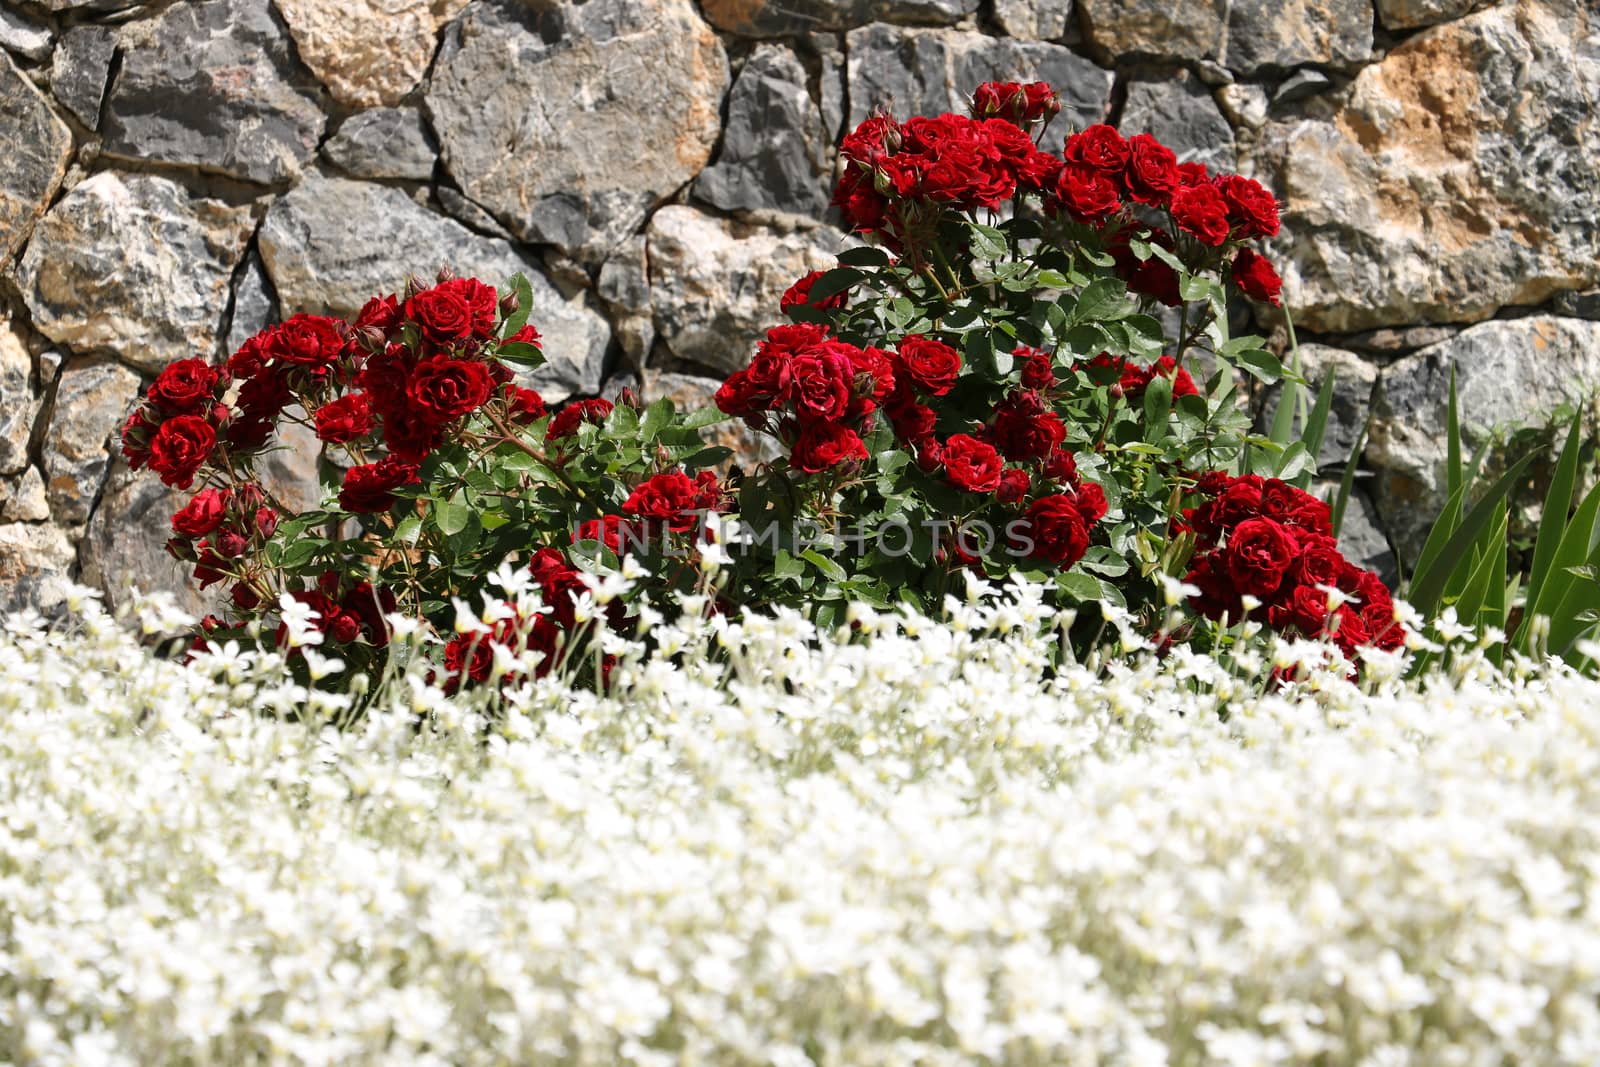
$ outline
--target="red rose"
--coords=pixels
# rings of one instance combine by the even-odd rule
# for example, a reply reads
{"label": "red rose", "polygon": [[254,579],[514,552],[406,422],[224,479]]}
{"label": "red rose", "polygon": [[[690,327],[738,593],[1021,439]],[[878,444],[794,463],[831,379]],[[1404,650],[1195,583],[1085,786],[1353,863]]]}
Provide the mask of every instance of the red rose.
{"label": "red rose", "polygon": [[1063,210],[1076,221],[1091,224],[1101,222],[1120,207],[1120,195],[1116,184],[1106,172],[1084,164],[1069,163],[1061,168],[1054,190]]}
{"label": "red rose", "polygon": [[1298,503],[1302,493],[1299,489],[1277,478],[1268,478],[1261,483],[1261,516],[1282,522]]}
{"label": "red rose", "polygon": [[271,334],[268,348],[271,355],[287,364],[303,366],[317,370],[325,367],[336,359],[342,350],[344,342],[339,327],[345,325],[339,320],[324,316],[297,314],[279,325]]}
{"label": "red rose", "polygon": [[1129,139],[1129,152],[1124,178],[1129,197],[1139,202],[1162,207],[1169,202],[1181,184],[1175,154],[1149,134],[1138,134]]}
{"label": "red rose", "polygon": [[856,348],[852,346],[841,346],[851,365],[854,377],[853,385],[857,392],[881,403],[886,401],[895,392],[894,361],[890,353],[876,347]]}
{"label": "red rose", "polygon": [[493,394],[495,384],[486,364],[479,361],[445,358],[434,358],[419,362],[412,372],[406,387],[406,396],[426,418],[438,424],[448,423],[481,407]]}
{"label": "red rose", "polygon": [[534,389],[514,386],[509,401],[508,409],[512,420],[522,424],[530,423],[545,416],[548,412],[547,406],[541,395]]}
{"label": "red rose", "polygon": [[613,404],[609,401],[598,398],[578,401],[566,405],[551,421],[546,429],[546,440],[553,440],[575,434],[582,423],[602,424],[613,410]]}
{"label": "red rose", "polygon": [[871,233],[883,225],[889,203],[886,197],[877,191],[871,172],[864,169],[855,162],[851,161],[846,164],[831,199],[832,205],[839,208],[849,230],[858,233]]}
{"label": "red rose", "polygon": [[357,330],[368,329],[386,333],[400,322],[400,307],[394,294],[372,297],[360,310],[354,324]]}
{"label": "red rose", "polygon": [[1174,398],[1191,395],[1198,395],[1199,391],[1192,377],[1186,369],[1178,367],[1173,356],[1163,355],[1149,368],[1151,378],[1157,375],[1167,377],[1172,380],[1172,394]]}
{"label": "red rose", "polygon": [[1204,163],[1193,161],[1178,164],[1178,169],[1180,184],[1186,186],[1208,183],[1211,179],[1208,169]]}
{"label": "red rose", "polygon": [[1064,145],[1063,156],[1068,162],[1081,164],[1114,175],[1120,175],[1128,163],[1130,155],[1130,145],[1114,127],[1104,124],[1096,124],[1068,137]]}
{"label": "red rose", "polygon": [[196,494],[184,507],[174,514],[171,520],[171,527],[175,533],[191,538],[202,537],[214,531],[223,521],[231,495],[228,489],[208,488]]}
{"label": "red rose", "polygon": [[1300,584],[1310,586],[1324,585],[1337,588],[1350,566],[1332,538],[1309,535],[1299,541],[1300,549],[1292,571],[1294,580]]}
{"label": "red rose", "polygon": [[932,433],[937,421],[937,414],[931,407],[916,403],[909,392],[902,394],[896,392],[894,400],[884,408],[888,419],[898,438],[904,442],[919,442]]}
{"label": "red rose", "polygon": [[949,438],[944,444],[941,455],[945,469],[945,477],[953,485],[966,491],[986,493],[995,491],[999,486],[1003,462],[997,450],[991,445],[966,434],[957,434]]}
{"label": "red rose", "polygon": [[790,396],[796,412],[803,421],[838,420],[846,413],[851,397],[851,368],[846,357],[838,352],[819,350],[796,357],[790,365]]}
{"label": "red rose", "polygon": [[1013,351],[1013,356],[1024,360],[1021,376],[1021,382],[1025,388],[1036,390],[1048,390],[1056,384],[1052,359],[1049,353],[1028,348],[1024,346]]}
{"label": "red rose", "polygon": [[157,423],[150,420],[148,410],[142,405],[131,411],[120,430],[120,440],[123,454],[131,470],[140,470],[150,459],[149,442],[158,427]]}
{"label": "red rose", "polygon": [[1057,481],[1069,483],[1075,482],[1077,478],[1077,471],[1075,457],[1072,453],[1063,449],[1058,448],[1046,458],[1043,468],[1043,472],[1046,477]]}
{"label": "red rose", "polygon": [[1225,559],[1228,575],[1240,593],[1265,598],[1276,592],[1299,551],[1296,541],[1286,528],[1271,519],[1256,518],[1245,520],[1233,529],[1229,537]]}
{"label": "red rose", "polygon": [[1347,657],[1354,658],[1358,649],[1371,644],[1371,637],[1359,612],[1349,604],[1340,607],[1335,615],[1336,627],[1333,633],[1333,641]]}
{"label": "red rose", "polygon": [[1228,175],[1217,180],[1216,186],[1227,205],[1230,222],[1241,231],[1241,236],[1247,239],[1276,236],[1280,228],[1278,203],[1272,194],[1254,180],[1236,175]]}
{"label": "red rose", "polygon": [[614,514],[608,514],[596,519],[586,520],[579,525],[572,535],[573,544],[582,541],[598,542],[619,558],[623,553],[625,543],[630,547],[640,544],[640,531],[621,516]]}
{"label": "red rose", "polygon": [[1042,458],[1048,455],[1065,439],[1065,426],[1060,418],[1046,408],[1038,394],[1024,390],[1015,390],[997,406],[993,429],[994,442],[1007,459],[1019,462]]}
{"label": "red rose", "polygon": [[338,499],[341,507],[348,512],[373,513],[387,511],[395,502],[394,490],[402,486],[415,483],[418,479],[418,467],[414,464],[406,463],[389,456],[380,462],[351,467],[346,473]]}
{"label": "red rose", "polygon": [[164,422],[151,439],[149,465],[169,487],[187,489],[192,483],[195,474],[209,457],[216,443],[215,429],[205,419],[194,415],[181,415]]}
{"label": "red rose", "polygon": [[270,538],[276,531],[279,517],[277,511],[269,507],[263,506],[256,509],[253,516],[255,532],[265,539]]}
{"label": "red rose", "polygon": [[662,522],[672,531],[682,532],[694,529],[704,502],[695,482],[681,471],[670,471],[652,477],[636,486],[622,505],[624,511],[647,520]]}
{"label": "red rose", "polygon": [[419,409],[406,406],[403,400],[382,412],[384,442],[393,457],[407,463],[421,463],[439,444],[444,436],[440,425],[429,418]]}
{"label": "red rose", "polygon": [[[1128,246],[1124,235],[1107,249],[1114,258],[1116,272],[1127,284],[1130,292],[1155,299],[1167,306],[1176,307],[1181,303],[1177,273],[1165,262],[1153,254],[1146,260],[1140,262]],[[1141,238],[1171,251],[1173,243],[1163,229],[1142,234]]]}
{"label": "red rose", "polygon": [[1101,486],[1091,482],[1085,482],[1077,486],[1074,494],[1076,505],[1086,525],[1092,525],[1104,517],[1108,509],[1107,499]]}
{"label": "red rose", "polygon": [[1231,268],[1232,279],[1242,293],[1249,298],[1277,306],[1281,303],[1281,279],[1268,259],[1247,248],[1243,248],[1237,253]]}
{"label": "red rose", "polygon": [[1021,523],[1014,528],[1018,535],[1015,545],[1030,558],[1050,563],[1065,570],[1082,558],[1088,547],[1088,529],[1074,499],[1065,494],[1055,494],[1035,500],[1027,509]]}
{"label": "red rose", "polygon": [[241,557],[249,545],[249,540],[243,532],[230,527],[223,527],[217,531],[216,535],[211,539],[216,550],[224,559],[232,560]]}
{"label": "red rose", "polygon": [[227,360],[227,369],[234,378],[249,378],[261,370],[272,357],[272,338],[278,327],[269,327],[246,340]]}
{"label": "red rose", "polygon": [[1274,628],[1280,630],[1295,629],[1307,637],[1318,637],[1325,631],[1329,614],[1327,593],[1308,585],[1300,585],[1295,588],[1282,603],[1270,605],[1267,612],[1267,621]]}
{"label": "red rose", "polygon": [[952,389],[962,366],[961,356],[955,349],[942,342],[918,335],[907,335],[897,345],[897,375],[903,372],[906,379],[924,392],[934,396],[943,396]]}
{"label": "red rose", "polygon": [[836,423],[816,422],[803,427],[797,437],[791,450],[790,462],[794,468],[806,473],[819,473],[851,460],[865,460],[868,455],[865,445],[857,433]]}
{"label": "red rose", "polygon": [[1174,220],[1179,227],[1195,235],[1205,244],[1218,247],[1227,241],[1230,231],[1227,204],[1214,185],[1183,186],[1172,198],[1171,209]]}
{"label": "red rose", "polygon": [[314,417],[317,438],[330,443],[345,443],[366,435],[373,429],[374,421],[368,397],[363,393],[352,393],[327,404],[317,410]]}
{"label": "red rose", "polygon": [[1027,472],[1016,468],[1010,468],[1001,472],[998,485],[995,491],[996,499],[1002,503],[1016,503],[1025,498],[1031,485],[1031,479]]}
{"label": "red rose", "polygon": [[214,398],[215,388],[221,376],[219,370],[200,359],[183,359],[168,365],[152,383],[146,393],[149,401],[169,414],[203,414]]}
{"label": "red rose", "polygon": [[435,345],[450,347],[473,337],[475,324],[474,310],[468,295],[458,287],[447,283],[417,293],[406,300],[404,307],[405,316],[417,325],[425,339]]}
{"label": "red rose", "polygon": [[846,293],[841,291],[814,303],[810,298],[810,293],[815,283],[826,272],[815,269],[791,285],[780,298],[780,310],[787,310],[792,307],[807,306],[825,309],[834,309],[844,307],[846,302]]}

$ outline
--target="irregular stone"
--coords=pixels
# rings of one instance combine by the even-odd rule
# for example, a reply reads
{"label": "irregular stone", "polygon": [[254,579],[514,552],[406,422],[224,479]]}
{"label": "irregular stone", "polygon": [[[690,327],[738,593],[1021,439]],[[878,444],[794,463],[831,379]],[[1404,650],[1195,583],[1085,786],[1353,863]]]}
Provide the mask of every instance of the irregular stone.
{"label": "irregular stone", "polygon": [[107,481],[104,492],[79,548],[83,582],[103,590],[107,604],[115,609],[129,602],[131,590],[172,592],[178,607],[199,617],[217,608],[227,587],[215,586],[203,593],[192,583],[191,567],[176,560],[164,548],[171,535],[170,517],[188,501],[193,493],[169,489],[147,472],[131,472],[119,460]]}
{"label": "irregular stone", "polygon": [[1263,69],[1286,69],[1305,64],[1357,66],[1372,56],[1372,0],[1079,0],[1089,44],[1119,60],[1139,57],[1216,64],[1234,73],[1250,74]]}
{"label": "irregular stone", "polygon": [[835,265],[835,255],[845,244],[844,235],[826,226],[785,235],[712,217],[685,206],[668,206],[655,213],[647,234],[652,303],[657,333],[676,357],[727,373],[746,366],[764,330],[783,321],[777,301],[792,283],[810,271]]}
{"label": "irregular stone", "polygon": [[276,289],[284,316],[303,311],[353,316],[372,295],[398,290],[405,281],[395,271],[409,269],[427,277],[443,266],[502,288],[514,273],[526,273],[534,292],[533,323],[542,334],[549,364],[533,374],[534,385],[554,400],[574,392],[591,394],[598,389],[611,330],[583,294],[563,298],[534,262],[520,253],[508,242],[476,234],[452,220],[430,212],[396,188],[340,179],[308,178],[271,207],[260,229],[259,244],[262,260]]}
{"label": "irregular stone", "polygon": [[1461,327],[1450,325],[1401,328],[1384,328],[1343,337],[1339,343],[1353,349],[1392,359],[1400,354],[1439,343],[1446,340],[1460,332]]}
{"label": "irregular stone", "polygon": [[1257,130],[1267,122],[1269,99],[1266,91],[1261,85],[1246,83],[1232,83],[1221,86],[1217,91],[1216,99],[1222,112],[1234,125]]}
{"label": "irregular stone", "polygon": [[11,474],[21,471],[29,463],[29,443],[39,409],[39,399],[32,386],[33,362],[20,336],[15,333],[7,320],[0,317],[0,473]]}
{"label": "irregular stone", "polygon": [[[1348,460],[1371,407],[1373,388],[1378,376],[1378,368],[1354,353],[1318,344],[1300,344],[1299,349],[1303,375],[1314,398],[1331,372],[1335,380],[1330,410],[1317,460],[1319,467],[1341,469]],[[1283,391],[1275,387],[1272,399],[1263,406],[1260,427],[1264,431],[1271,423]]]}
{"label": "irregular stone", "polygon": [[1342,332],[1398,323],[1481,320],[1507,304],[1538,305],[1557,291],[1600,282],[1600,129],[1593,120],[1593,102],[1600,97],[1600,50],[1582,43],[1594,19],[1578,9],[1579,0],[1522,0],[1424,31],[1401,44],[1354,79],[1346,106],[1327,121],[1294,120],[1263,129],[1256,163],[1284,198],[1285,233],[1276,246],[1276,262],[1285,280],[1285,299],[1308,330]]}
{"label": "irregular stone", "polygon": [[0,6],[0,47],[35,62],[39,62],[49,58],[52,48],[53,34],[50,27],[39,25],[28,20],[18,13]]}
{"label": "irregular stone", "polygon": [[54,56],[50,76],[51,94],[89,129],[97,129],[102,101],[116,47],[116,33],[106,27],[89,24],[72,27],[64,34]]}
{"label": "irregular stone", "polygon": [[598,276],[597,291],[608,310],[625,358],[636,368],[644,367],[655,340],[655,330],[652,312],[645,237],[640,234],[623,243],[603,265]]}
{"label": "irregular stone", "polygon": [[[447,170],[466,196],[487,209],[524,241],[553,244],[593,265],[621,240],[639,228],[649,209],[698,174],[708,160],[718,134],[721,99],[728,85],[728,65],[721,43],[696,12],[692,0],[662,0],[647,4],[610,0],[555,4],[538,11],[504,0],[474,4],[452,28],[432,75],[426,102]],[[627,160],[616,166],[603,166],[623,145]]]}
{"label": "irregular stone", "polygon": [[1231,72],[1249,74],[1265,70],[1286,70],[1306,64],[1322,64],[1343,68],[1355,68],[1371,60],[1373,49],[1373,0],[1228,0],[1227,37],[1225,48],[1218,61]]}
{"label": "irregular stone", "polygon": [[806,71],[794,53],[781,46],[761,46],[748,59],[731,90],[719,159],[699,175],[694,188],[697,197],[723,210],[777,210],[818,217],[828,208],[831,189],[828,155],[820,111],[808,92]]}
{"label": "irregular stone", "polygon": [[1451,367],[1455,368],[1464,448],[1473,449],[1492,431],[1521,425],[1541,417],[1564,400],[1577,401],[1600,382],[1600,323],[1538,315],[1510,321],[1493,321],[1468,328],[1452,339],[1415,353],[1384,369],[1374,393],[1373,419],[1365,460],[1378,473],[1375,500],[1385,528],[1409,566],[1444,502],[1445,425]]}
{"label": "irregular stone", "polygon": [[65,600],[76,557],[72,543],[64,529],[51,524],[9,523],[0,526],[0,612],[13,612],[29,608],[44,611],[59,607]]}
{"label": "irregular stone", "polygon": [[1558,314],[1594,321],[1600,321],[1600,288],[1584,292],[1576,292],[1570,291],[1559,294],[1550,302],[1549,310]]}
{"label": "irregular stone", "polygon": [[303,512],[320,507],[325,493],[319,475],[319,459],[325,451],[313,428],[304,424],[306,417],[302,408],[295,404],[287,410],[276,431],[273,449],[263,454],[257,464],[261,482],[271,496],[291,512]]}
{"label": "irregular stone", "polygon": [[876,21],[931,24],[952,24],[977,11],[980,0],[702,0],[706,16],[718,29],[748,37],[786,36],[809,31],[850,29]]}
{"label": "irregular stone", "polygon": [[356,108],[396,104],[420,83],[434,54],[439,30],[466,6],[466,0],[273,0],[292,33],[301,58],[338,101]]}
{"label": "irregular stone", "polygon": [[1383,26],[1391,31],[1421,28],[1458,18],[1485,4],[1488,0],[1376,0],[1376,9]]}
{"label": "irregular stone", "polygon": [[161,177],[104,171],[81,182],[44,217],[20,265],[18,281],[38,332],[81,351],[109,350],[141,370],[155,371],[176,359],[213,353],[220,335],[233,271],[244,251],[252,225],[249,209],[191,196],[181,186]]}
{"label": "irregular stone", "polygon": [[50,512],[43,479],[36,467],[29,466],[21,475],[0,484],[0,522],[41,522],[49,520]]}
{"label": "irregular stone", "polygon": [[846,114],[847,64],[843,51],[837,46],[835,37],[827,34],[813,34],[809,39],[811,50],[816,55],[819,69],[818,84],[818,103],[822,121],[824,141],[828,148],[830,173],[837,144],[844,134],[843,126]]}
{"label": "irregular stone", "polygon": [[9,55],[0,53],[0,143],[7,145],[7,162],[0,170],[0,267],[6,266],[28,238],[36,219],[45,209],[61,183],[72,152],[71,133],[30,80],[20,72]]}
{"label": "irregular stone", "polygon": [[280,319],[275,292],[256,251],[252,251],[247,256],[235,283],[231,318],[224,348],[226,355],[236,351],[251,337]]}
{"label": "irregular stone", "polygon": [[1181,162],[1202,162],[1214,172],[1235,170],[1236,160],[1232,128],[1204,85],[1187,70],[1176,75],[1149,81],[1134,81],[1129,84],[1119,127],[1127,133],[1147,132],[1174,150]]}
{"label": "irregular stone", "polygon": [[355,114],[343,123],[323,149],[324,156],[343,171],[357,177],[403,179],[425,181],[433,176],[436,152],[420,111],[415,108],[376,108]]}
{"label": "irregular stone", "polygon": [[276,183],[293,179],[315,151],[326,121],[316,102],[317,84],[295,61],[287,36],[262,0],[191,0],[173,5],[152,18],[130,23],[120,29],[121,62],[119,74],[107,91],[104,110],[104,153],[116,157],[191,165],[255,182]]}
{"label": "irregular stone", "polygon": [[514,240],[514,236],[485,210],[451,187],[441,184],[436,187],[437,198],[446,213],[479,233],[509,241]]}
{"label": "irregular stone", "polygon": [[[721,467],[724,471],[735,464],[748,472],[759,464],[776,460],[781,451],[777,440],[770,435],[756,433],[741,420],[729,419],[704,428],[699,432],[708,445],[729,448],[734,453]],[[640,396],[647,405],[663,397],[671,398],[677,411],[683,413],[713,408],[715,393],[722,383],[722,379],[673,373],[651,373],[646,375]]]}
{"label": "irregular stone", "polygon": [[92,359],[70,363],[63,371],[57,385],[53,410],[42,444],[42,457],[51,511],[58,520],[77,523],[87,519],[111,461],[111,439],[117,434],[141,391],[139,375],[113,361]]}
{"label": "irregular stone", "polygon": [[80,11],[106,13],[113,12],[126,12],[143,6],[146,0],[38,0],[46,10],[57,13],[73,11]]}
{"label": "irregular stone", "polygon": [[1314,70],[1304,69],[1296,72],[1280,84],[1272,99],[1272,107],[1281,107],[1315,95],[1328,89],[1332,84],[1332,80],[1326,75]]}
{"label": "irregular stone", "polygon": [[866,118],[877,105],[892,105],[896,118],[966,111],[971,91],[987,80],[1050,82],[1062,97],[1062,112],[1042,143],[1049,150],[1059,149],[1068,128],[1080,128],[1103,120],[1109,110],[1113,74],[1063,47],[1041,42],[1017,42],[968,31],[903,29],[876,23],[848,34],[848,77],[851,127]]}
{"label": "irregular stone", "polygon": [[1055,40],[1066,36],[1072,24],[1072,0],[996,0],[994,10],[996,21],[1007,36],[1027,40]]}

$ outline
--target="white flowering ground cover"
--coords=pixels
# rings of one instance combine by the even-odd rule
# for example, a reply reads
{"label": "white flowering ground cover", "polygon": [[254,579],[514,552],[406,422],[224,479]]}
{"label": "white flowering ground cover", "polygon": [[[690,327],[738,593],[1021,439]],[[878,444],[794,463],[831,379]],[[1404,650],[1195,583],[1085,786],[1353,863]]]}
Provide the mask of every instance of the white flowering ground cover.
{"label": "white flowering ground cover", "polygon": [[[1270,692],[1185,653],[1048,675],[1040,609],[1025,593],[994,608],[957,608],[944,623],[856,614],[860,631],[817,636],[795,619],[698,622],[655,634],[676,661],[623,653],[610,698],[571,692],[556,680],[512,690],[503,723],[485,732],[475,704],[428,689],[419,671],[392,681],[362,724],[337,733],[283,715],[305,699],[275,662],[225,652],[186,666],[150,655],[128,629],[83,600],[72,633],[13,616],[0,640],[0,1062],[19,1064],[1143,1064],[1596,1064],[1600,1054],[1600,686],[1555,668],[1499,674],[1467,648],[1422,687],[1391,680],[1351,686],[1336,666],[1294,690]],[[314,698],[319,716],[341,714],[339,698]]]}

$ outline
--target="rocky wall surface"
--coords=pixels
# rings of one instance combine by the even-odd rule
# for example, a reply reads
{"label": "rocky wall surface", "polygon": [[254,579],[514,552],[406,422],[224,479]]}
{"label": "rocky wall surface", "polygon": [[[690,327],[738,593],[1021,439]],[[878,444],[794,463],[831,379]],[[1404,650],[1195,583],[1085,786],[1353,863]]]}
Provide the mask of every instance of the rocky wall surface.
{"label": "rocky wall surface", "polygon": [[[1353,553],[1381,569],[1414,552],[1439,499],[1444,384],[1455,365],[1470,426],[1537,416],[1600,382],[1600,12],[1584,0],[700,0],[0,0],[0,296],[0,607],[51,606],[69,577],[102,584],[115,599],[132,583],[183,589],[183,575],[161,550],[177,495],[124,469],[114,456],[114,435],[142,384],[170,360],[225,354],[269,320],[300,310],[349,313],[369,294],[446,266],[496,282],[518,270],[531,276],[552,362],[538,382],[551,399],[614,393],[625,384],[690,405],[707,403],[721,375],[741,365],[792,279],[826,263],[843,239],[828,208],[836,139],[878,105],[901,115],[961,107],[961,94],[985,79],[1052,81],[1072,126],[1104,121],[1154,133],[1186,157],[1260,177],[1284,201],[1284,232],[1274,247],[1312,380],[1334,371],[1340,384],[1324,460],[1337,470],[1370,408],[1375,413],[1347,531]],[[274,462],[279,491],[307,501],[318,494],[310,447]],[[1270,316],[1258,325],[1281,343],[1284,324]]]}

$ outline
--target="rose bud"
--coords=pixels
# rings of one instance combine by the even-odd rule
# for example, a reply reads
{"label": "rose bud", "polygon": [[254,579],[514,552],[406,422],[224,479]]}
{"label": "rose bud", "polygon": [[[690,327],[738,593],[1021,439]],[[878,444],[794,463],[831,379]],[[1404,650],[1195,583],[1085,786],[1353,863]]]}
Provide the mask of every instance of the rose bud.
{"label": "rose bud", "polygon": [[254,524],[256,532],[264,539],[272,537],[278,525],[278,513],[270,507],[260,507],[255,511]]}
{"label": "rose bud", "polygon": [[410,274],[407,278],[402,290],[400,298],[402,302],[408,300],[428,287],[414,274]]}
{"label": "rose bud", "polygon": [[519,305],[515,291],[509,291],[501,295],[499,302],[499,308],[503,316],[508,317],[517,311]]}
{"label": "rose bud", "polygon": [[266,504],[266,498],[262,489],[254,483],[248,483],[237,488],[235,492],[235,498],[241,509],[247,513]]}
{"label": "rose bud", "polygon": [[249,583],[241,581],[234,584],[231,590],[231,600],[235,607],[242,611],[252,611],[262,603],[260,596]]}
{"label": "rose bud", "polygon": [[343,644],[352,643],[360,634],[360,620],[354,615],[347,612],[339,612],[328,623],[328,630],[336,642]]}
{"label": "rose bud", "polygon": [[226,559],[235,559],[241,556],[246,550],[249,544],[248,538],[240,532],[231,528],[224,528],[215,535],[215,547],[219,555]]}
{"label": "rose bud", "polygon": [[452,268],[445,266],[440,268],[436,275],[436,284],[443,284],[456,278],[457,274]]}
{"label": "rose bud", "polygon": [[644,406],[638,396],[631,387],[624,387],[619,394],[617,403],[621,406],[627,407],[637,411],[642,410]]}

